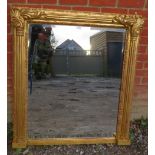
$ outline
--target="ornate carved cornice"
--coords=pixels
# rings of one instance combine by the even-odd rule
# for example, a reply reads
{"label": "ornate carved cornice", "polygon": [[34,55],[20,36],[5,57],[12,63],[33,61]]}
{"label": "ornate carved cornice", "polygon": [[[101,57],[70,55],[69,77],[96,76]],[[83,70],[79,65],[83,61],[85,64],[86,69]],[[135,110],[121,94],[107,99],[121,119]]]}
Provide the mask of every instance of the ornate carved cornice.
{"label": "ornate carved cornice", "polygon": [[23,33],[25,21],[28,20],[38,18],[42,18],[42,19],[46,18],[47,14],[46,15],[45,11],[38,9],[33,10],[35,9],[20,8],[14,7],[11,10],[11,21],[16,28],[17,30],[17,35],[22,35]]}
{"label": "ornate carved cornice", "polygon": [[17,35],[23,35],[24,25],[24,18],[22,17],[20,12],[18,8],[12,8],[11,11],[11,21],[14,27],[16,27],[17,33]]}
{"label": "ornate carved cornice", "polygon": [[[71,12],[72,16],[70,14],[70,17],[67,13],[67,11],[65,12],[62,11],[62,15],[61,12],[57,12],[56,16],[53,11],[47,11],[44,9],[22,8],[14,7],[11,10],[11,20],[13,24],[16,28],[17,30],[17,34],[18,34],[22,35],[24,28],[25,21],[31,20],[31,21],[36,19],[39,20],[48,20],[53,19],[56,21],[57,21],[56,19],[60,19],[60,18],[64,20],[69,17],[73,20],[73,22],[77,22],[79,20],[85,19],[85,18],[84,14],[78,14],[80,18],[78,19],[76,18],[77,14],[78,13],[72,12],[74,11]],[[110,20],[107,20],[107,15],[109,19],[112,18],[112,21],[116,24],[118,25],[119,24],[128,29],[129,31],[130,29],[131,35],[132,37],[136,37],[138,36],[143,25],[144,21],[142,17],[136,14],[134,15],[119,15],[109,14],[105,15],[102,15],[103,21],[103,23],[112,24]],[[100,17],[99,13],[94,15],[93,14],[89,20],[94,23],[94,19],[97,22],[101,22],[102,23],[100,20],[98,21],[98,17]],[[74,21],[72,15],[73,16],[75,16]],[[90,14],[87,13],[88,17]]]}
{"label": "ornate carved cornice", "polygon": [[139,35],[140,31],[141,30],[144,23],[144,21],[142,17],[143,16],[140,16],[136,14],[134,16],[126,15],[119,15],[114,17],[113,22],[118,23],[124,25],[124,27],[130,30],[132,38],[133,37],[137,37]]}
{"label": "ornate carved cornice", "polygon": [[46,19],[47,15],[46,11],[39,9],[34,9],[36,10],[32,9],[27,10],[29,9],[21,9],[20,12],[21,16],[26,20],[39,18],[42,19]]}

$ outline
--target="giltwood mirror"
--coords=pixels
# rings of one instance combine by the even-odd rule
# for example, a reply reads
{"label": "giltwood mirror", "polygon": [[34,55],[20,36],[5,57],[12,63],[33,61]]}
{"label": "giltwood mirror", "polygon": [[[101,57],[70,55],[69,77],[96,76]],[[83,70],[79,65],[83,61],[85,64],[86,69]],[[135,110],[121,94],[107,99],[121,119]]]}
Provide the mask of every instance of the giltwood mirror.
{"label": "giltwood mirror", "polygon": [[[14,87],[13,116],[13,148],[22,148],[28,145],[47,145],[82,144],[90,144],[113,143],[120,145],[130,145],[129,132],[130,110],[131,107],[133,84],[134,80],[135,66],[137,49],[140,31],[144,22],[141,16],[137,15],[131,15],[109,14],[72,11],[63,11],[44,9],[29,8],[13,7],[11,10],[11,17],[14,39],[13,37],[14,43]],[[118,101],[118,108],[115,116],[116,130],[112,135],[113,129],[110,135],[105,136],[99,133],[91,134],[94,131],[87,132],[87,136],[82,134],[86,126],[90,129],[96,128],[97,124],[90,127],[91,123],[96,122],[95,118],[91,119],[90,122],[80,127],[81,131],[79,130],[74,133],[72,127],[66,129],[66,132],[62,133],[63,128],[62,124],[56,125],[52,124],[50,128],[52,132],[56,135],[47,137],[46,136],[34,138],[33,136],[30,136],[31,129],[30,125],[36,124],[31,122],[32,114],[29,109],[33,103],[42,102],[41,98],[35,101],[33,99],[35,92],[30,97],[29,87],[32,88],[29,84],[29,76],[30,56],[29,58],[32,39],[32,32],[33,26],[38,24],[41,25],[44,29],[53,27],[54,33],[56,32],[56,28],[61,27],[61,31],[62,33],[66,26],[72,35],[73,34],[71,30],[75,28],[80,29],[83,34],[88,29],[93,31],[90,36],[91,50],[87,51],[83,50],[82,56],[79,61],[84,63],[87,58],[91,61],[95,59],[95,62],[99,62],[100,54],[103,58],[103,51],[94,49],[93,48],[95,38],[101,34],[106,34],[107,37],[109,32],[117,33],[120,32],[123,39],[121,43],[109,42],[106,46],[110,52],[110,48],[115,49],[119,46],[121,58],[119,59],[119,63],[122,69],[119,73],[120,78],[119,80],[115,79],[109,80],[109,76],[106,78],[96,77],[95,81],[92,77],[87,77],[87,80],[83,80],[81,77],[75,76],[70,76],[67,80],[64,77],[54,78],[50,80],[42,81],[41,86],[39,81],[34,81],[34,88],[46,87],[44,85],[53,86],[49,88],[54,88],[59,87],[62,91],[62,86],[66,88],[70,88],[69,93],[72,95],[76,95],[73,93],[78,93],[71,85],[76,83],[82,85],[82,87],[91,86],[94,81],[98,82],[96,86],[98,95],[98,90],[103,93],[99,94],[104,96],[103,91],[103,87],[108,89],[112,86],[107,82],[115,81],[117,88],[116,93],[119,89]],[[53,94],[53,101],[51,106],[61,109],[61,110],[66,108],[67,111],[61,111],[62,113],[66,112],[66,117],[70,118],[74,115],[67,115],[69,113],[77,114],[78,109],[75,106],[79,103],[77,98],[70,98],[70,102],[66,101],[56,102],[55,96],[62,95],[58,89],[54,89],[54,91],[58,90],[57,95]],[[63,65],[59,65],[64,61],[60,60],[62,44],[53,49],[54,53],[53,55],[55,67],[60,66],[56,71],[61,72]],[[75,64],[77,57],[71,56],[68,52],[63,55],[68,68],[68,59]],[[50,114],[51,118],[55,118],[55,124],[59,118],[60,110],[55,116]],[[76,119],[72,119],[72,122],[79,122],[87,117],[84,114],[82,118]],[[70,42],[75,45],[80,48],[75,41],[65,38],[67,43]],[[99,123],[101,123],[99,129],[104,125],[102,119],[102,117],[98,117]],[[95,101],[93,97],[92,100],[87,100],[92,106]],[[91,117],[97,116],[96,114],[89,113],[89,118]],[[114,71],[110,70],[107,74],[112,75]],[[111,106],[114,100],[112,100],[107,103]],[[45,33],[41,32],[38,36],[42,37]],[[97,50],[98,54],[91,58]],[[90,91],[84,94],[90,96]],[[56,110],[52,109],[51,113],[53,114]],[[58,135],[55,131],[60,129]],[[67,69],[66,72],[74,73]],[[102,87],[101,83],[107,83]],[[98,105],[90,107],[94,109]],[[77,104],[71,105],[71,103],[76,102]],[[68,122],[63,125],[69,126]],[[97,67],[93,70],[95,71],[99,68]],[[92,88],[91,92],[96,92]],[[72,133],[68,137],[67,133]],[[112,68],[112,62],[109,68]],[[97,108],[100,109],[102,104]],[[85,60],[82,62],[83,56]],[[64,105],[64,103],[68,103],[68,105]],[[71,111],[67,110],[71,107]],[[78,124],[73,124],[71,125],[75,126]],[[107,129],[111,130],[107,125]],[[101,130],[93,130],[97,132]],[[86,103],[83,100],[82,103]],[[59,136],[61,132],[62,136]],[[87,89],[83,90],[83,92]]]}

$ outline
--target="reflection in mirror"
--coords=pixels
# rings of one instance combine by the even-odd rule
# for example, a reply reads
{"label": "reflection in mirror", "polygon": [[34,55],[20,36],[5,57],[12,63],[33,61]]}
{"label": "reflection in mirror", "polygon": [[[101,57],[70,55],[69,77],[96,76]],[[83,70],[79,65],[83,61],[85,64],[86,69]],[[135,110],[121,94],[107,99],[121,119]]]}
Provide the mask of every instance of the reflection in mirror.
{"label": "reflection in mirror", "polygon": [[28,115],[28,136],[32,138],[48,138],[87,137],[112,137],[116,131],[119,97],[121,77],[122,67],[124,39],[125,30],[123,29],[102,28],[78,26],[57,25],[39,24],[31,24],[29,28],[29,43],[28,41],[29,49],[29,92]]}

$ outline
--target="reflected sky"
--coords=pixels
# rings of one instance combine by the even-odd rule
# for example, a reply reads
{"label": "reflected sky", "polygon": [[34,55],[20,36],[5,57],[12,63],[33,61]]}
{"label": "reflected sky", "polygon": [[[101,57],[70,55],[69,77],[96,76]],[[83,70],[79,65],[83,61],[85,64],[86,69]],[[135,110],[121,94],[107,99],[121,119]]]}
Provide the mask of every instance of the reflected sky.
{"label": "reflected sky", "polygon": [[59,25],[55,26],[51,26],[53,27],[53,31],[56,39],[58,42],[57,41],[57,46],[58,46],[62,43],[67,39],[73,40],[72,39],[78,43],[82,48],[86,50],[90,50],[90,36],[91,36],[103,30],[104,29],[92,29],[89,27],[73,26],[66,26]]}
{"label": "reflected sky", "polygon": [[91,36],[98,33],[102,31],[112,31],[121,32],[125,32],[125,30],[123,29],[106,28],[93,27],[77,26],[61,25],[55,25],[43,24],[43,27],[50,26],[52,27],[53,31],[56,41],[57,42],[56,47],[63,43],[64,41],[68,39],[72,40],[72,39],[78,43],[84,50],[89,50],[91,49],[90,44],[90,36]]}

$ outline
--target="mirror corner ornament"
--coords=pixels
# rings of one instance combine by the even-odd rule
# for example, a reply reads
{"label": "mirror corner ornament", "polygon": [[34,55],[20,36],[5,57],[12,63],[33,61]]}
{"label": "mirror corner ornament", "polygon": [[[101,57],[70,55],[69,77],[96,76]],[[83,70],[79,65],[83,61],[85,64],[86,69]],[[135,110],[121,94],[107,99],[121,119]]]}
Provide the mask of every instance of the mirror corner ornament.
{"label": "mirror corner ornament", "polygon": [[139,36],[139,35],[144,23],[144,18],[143,20],[142,16],[138,15],[137,14],[136,12],[135,15],[118,15],[114,17],[113,22],[119,23],[123,25],[125,25],[123,26],[131,31],[131,35],[132,37],[136,37]]}
{"label": "mirror corner ornament", "polygon": [[14,27],[16,27],[17,33],[17,35],[23,35],[24,30],[25,26],[25,22],[27,22],[27,20],[31,19],[35,19],[36,17],[36,19],[41,17],[44,18],[47,16],[46,11],[38,9],[23,8],[17,7],[12,7],[11,10],[11,21]]}
{"label": "mirror corner ornament", "polygon": [[21,15],[19,8],[13,7],[11,9],[11,14],[10,12],[11,16],[11,20],[12,26],[14,26],[15,27],[17,31],[17,35],[23,35],[24,25],[24,19]]}

